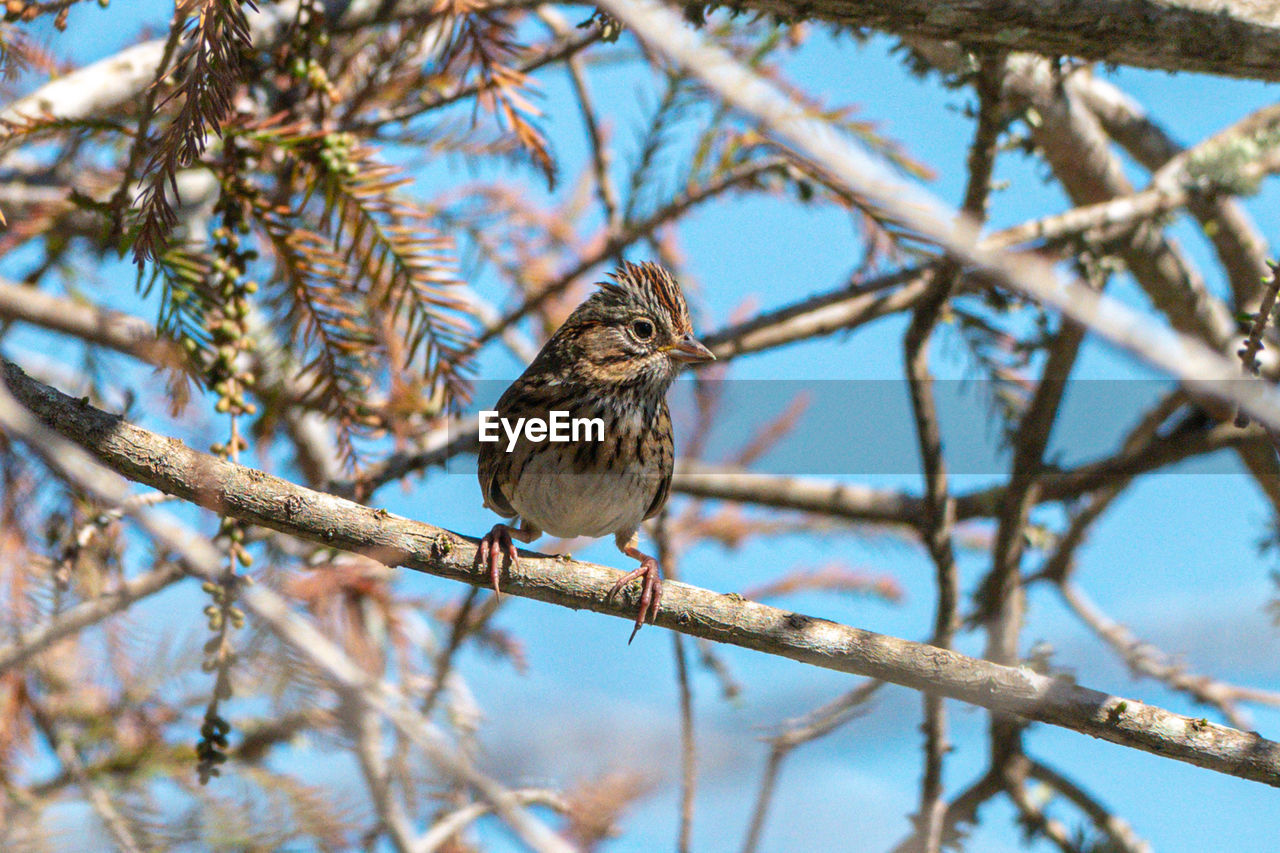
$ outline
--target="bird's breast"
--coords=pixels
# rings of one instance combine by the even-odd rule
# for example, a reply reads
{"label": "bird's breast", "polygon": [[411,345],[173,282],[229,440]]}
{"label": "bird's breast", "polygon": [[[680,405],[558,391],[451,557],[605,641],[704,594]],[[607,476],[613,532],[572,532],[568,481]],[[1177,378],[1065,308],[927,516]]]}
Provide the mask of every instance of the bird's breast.
{"label": "bird's breast", "polygon": [[655,444],[653,435],[646,437],[655,425],[637,420],[613,420],[606,425],[602,441],[531,444],[523,448],[510,493],[511,504],[520,516],[548,533],[561,538],[606,536],[635,530],[643,520],[666,475],[671,460]]}

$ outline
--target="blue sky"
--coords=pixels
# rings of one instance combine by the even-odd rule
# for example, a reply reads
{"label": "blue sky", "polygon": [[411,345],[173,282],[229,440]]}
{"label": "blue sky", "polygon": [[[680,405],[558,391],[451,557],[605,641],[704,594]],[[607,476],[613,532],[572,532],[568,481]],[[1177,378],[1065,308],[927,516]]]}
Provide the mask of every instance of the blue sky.
{"label": "blue sky", "polygon": [[[645,766],[666,784],[628,816],[614,851],[668,849],[675,837],[678,728],[670,636],[648,628],[628,648],[620,620],[510,599],[496,621],[524,641],[531,671],[522,676],[480,652],[463,653],[465,672],[487,716],[481,739],[489,765],[499,773],[517,759],[524,776],[503,778],[510,784],[563,784],[601,770]],[[1268,507],[1228,453],[1210,473],[1167,473],[1141,480],[1116,503],[1079,554],[1079,581],[1108,613],[1196,668],[1244,683],[1280,690],[1280,642],[1263,609],[1272,597],[1271,563],[1254,546],[1265,531]],[[866,715],[825,740],[800,749],[786,766],[765,836],[764,849],[884,849],[903,835],[915,804],[920,766],[919,695],[894,686],[881,693]],[[1272,789],[1039,725],[1027,736],[1028,751],[1085,782],[1159,850],[1272,850],[1280,833],[1280,814]],[[692,297],[704,329],[718,328],[746,298],[767,309],[837,285],[862,253],[846,216],[769,199],[712,203],[684,222],[679,237],[698,289]],[[725,649],[723,655],[747,689],[736,703],[722,701],[713,677],[694,670],[701,770],[694,849],[723,851],[740,845],[767,749],[757,739],[778,722],[825,702],[854,684],[852,678],[745,651]],[[954,202],[961,195],[971,123],[960,109],[970,97],[909,76],[883,37],[858,44],[818,31],[785,67],[792,81],[837,103],[850,103],[937,172],[930,191]],[[919,549],[892,536],[851,529],[836,535],[755,541],[732,553],[704,545],[682,559],[683,579],[726,593],[750,587],[795,566],[836,560],[897,579],[906,593],[902,604],[804,593],[779,600],[782,606],[914,640],[928,635],[933,603],[932,567]],[[733,378],[762,380],[900,380],[903,318],[893,318],[838,336],[735,361]],[[1189,145],[1276,98],[1275,86],[1197,76],[1122,70],[1108,75]],[[1024,646],[1047,641],[1084,684],[1190,713],[1203,713],[1153,682],[1133,683],[1111,655],[1044,588],[1033,592]],[[408,490],[386,487],[377,500],[392,511],[479,536],[495,519],[484,510],[472,474],[435,475]],[[1001,158],[995,178],[1010,185],[992,197],[991,223],[996,228],[1069,206],[1035,162],[1011,153]],[[626,162],[645,105],[654,102],[650,75],[632,62],[593,71],[592,84]],[[99,58],[129,41],[131,7],[76,8],[58,46],[80,62]],[[567,164],[583,162],[582,130],[562,71],[539,73],[548,135]],[[946,785],[953,794],[985,767],[984,713],[949,702],[955,750],[947,762]],[[1090,341],[1076,375],[1115,381],[1153,376],[1129,358]],[[1024,850],[1008,805],[989,805],[969,850]],[[150,317],[155,307],[137,303],[128,265],[103,270],[101,300]],[[862,412],[858,433],[910,438],[911,422],[878,410]],[[1271,186],[1247,203],[1270,242],[1280,241],[1277,195]],[[939,376],[962,378],[967,365],[945,328],[935,349]],[[1177,232],[1218,291],[1225,290],[1203,238],[1184,225]],[[458,585],[406,572],[399,588],[413,595],[457,596]],[[418,188],[428,194],[469,179],[442,164],[423,171]],[[575,549],[575,556],[622,567],[628,563],[606,541]],[[521,367],[496,352],[482,363],[484,379],[511,379]],[[971,591],[988,563],[980,551],[962,558],[963,590]],[[918,475],[903,472],[849,480],[918,490]],[[20,358],[44,348],[42,335],[22,335],[6,342],[6,352]],[[138,25],[164,26],[166,10],[151,0],[138,8]],[[1262,733],[1280,737],[1280,714],[1258,710],[1253,719]],[[1111,294],[1146,309],[1137,289],[1120,279]],[[838,423],[807,426],[834,444],[847,438]],[[496,303],[512,300],[482,276],[476,287]],[[502,850],[511,842],[499,830],[485,830],[485,840]],[[976,475],[956,478],[957,492],[990,481]],[[966,634],[960,648],[977,653],[982,638]],[[1098,411],[1099,429],[1125,428]],[[0,260],[3,275],[22,268],[13,258]],[[184,593],[157,600],[167,608]]]}

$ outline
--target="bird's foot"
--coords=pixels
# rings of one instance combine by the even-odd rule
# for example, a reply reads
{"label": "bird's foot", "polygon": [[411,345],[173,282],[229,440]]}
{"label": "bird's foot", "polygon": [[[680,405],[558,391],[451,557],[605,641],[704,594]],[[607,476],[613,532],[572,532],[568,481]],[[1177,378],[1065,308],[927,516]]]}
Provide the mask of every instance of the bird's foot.
{"label": "bird's foot", "polygon": [[649,555],[635,554],[641,561],[641,567],[625,575],[617,581],[606,596],[606,601],[612,600],[624,587],[637,578],[642,578],[641,591],[636,620],[628,644],[632,641],[647,619],[651,624],[655,621],[659,607],[662,591],[661,573],[657,560]]}
{"label": "bird's foot", "polygon": [[501,595],[499,582],[501,565],[504,554],[509,558],[511,568],[519,565],[518,553],[511,535],[511,530],[506,524],[498,523],[480,541],[476,554],[475,565],[488,567],[492,587],[497,595]]}

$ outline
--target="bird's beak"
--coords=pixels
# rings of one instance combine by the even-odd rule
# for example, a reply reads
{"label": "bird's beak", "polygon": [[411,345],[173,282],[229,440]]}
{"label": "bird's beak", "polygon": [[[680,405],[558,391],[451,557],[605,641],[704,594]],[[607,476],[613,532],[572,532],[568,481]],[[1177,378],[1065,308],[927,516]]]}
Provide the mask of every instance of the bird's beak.
{"label": "bird's beak", "polygon": [[715,361],[715,355],[705,346],[690,335],[686,335],[681,341],[672,346],[668,350],[670,357],[674,360],[680,362],[695,363],[711,361]]}

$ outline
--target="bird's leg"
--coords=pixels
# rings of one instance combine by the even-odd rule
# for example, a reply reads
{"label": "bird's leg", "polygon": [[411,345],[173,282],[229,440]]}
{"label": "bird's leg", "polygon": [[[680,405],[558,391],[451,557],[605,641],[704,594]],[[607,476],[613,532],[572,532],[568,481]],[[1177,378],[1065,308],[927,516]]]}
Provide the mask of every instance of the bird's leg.
{"label": "bird's leg", "polygon": [[606,601],[610,600],[624,587],[636,578],[642,578],[641,592],[638,607],[638,612],[634,628],[628,641],[629,645],[647,618],[652,624],[656,618],[662,593],[661,574],[659,564],[655,558],[638,550],[638,535],[633,533],[629,537],[619,534],[616,538],[617,547],[626,555],[640,561],[640,567],[625,575],[617,581],[606,596]]}
{"label": "bird's leg", "polygon": [[500,595],[499,577],[501,564],[504,554],[509,558],[511,567],[518,566],[519,561],[517,550],[513,542],[513,537],[524,543],[528,543],[541,536],[541,530],[522,519],[518,528],[514,528],[502,523],[496,524],[481,540],[477,548],[475,565],[488,566],[492,586],[496,594]]}

